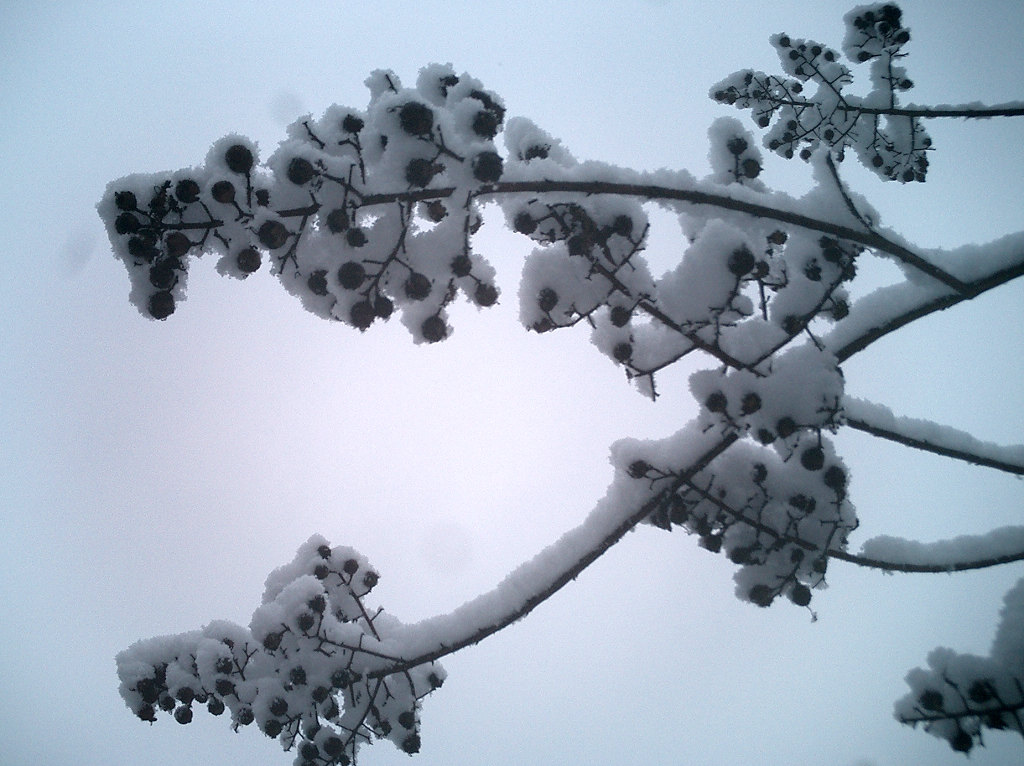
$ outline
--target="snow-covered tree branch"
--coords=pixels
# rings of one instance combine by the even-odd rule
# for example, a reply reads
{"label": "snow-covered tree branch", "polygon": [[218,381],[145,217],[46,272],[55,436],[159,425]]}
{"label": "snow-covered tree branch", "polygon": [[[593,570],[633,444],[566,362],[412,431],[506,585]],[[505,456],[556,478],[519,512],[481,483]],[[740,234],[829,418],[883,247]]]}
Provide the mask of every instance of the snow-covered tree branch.
{"label": "snow-covered tree branch", "polygon": [[[500,301],[494,267],[474,246],[483,204],[498,204],[510,229],[534,241],[519,286],[520,322],[538,334],[586,324],[593,342],[646,396],[657,398],[657,375],[686,356],[702,353],[710,365],[689,378],[700,415],[660,442],[621,441],[612,447],[616,476],[605,498],[582,524],[510,574],[498,587],[448,614],[407,626],[365,602],[379,575],[360,554],[313,536],[289,564],[273,572],[249,628],[215,621],[202,630],[139,642],[117,657],[122,695],[136,716],[151,722],[162,709],[187,724],[197,702],[217,716],[229,709],[234,729],[254,723],[304,764],[352,763],[363,744],[385,737],[410,754],[420,749],[419,706],[446,678],[437,661],[508,626],[548,599],[639,524],[684,531],[735,564],[736,596],[762,608],[783,599],[807,608],[834,560],[901,572],[951,572],[1024,560],[1020,527],[931,545],[877,538],[856,555],[847,551],[849,534],[862,523],[852,504],[857,488],[831,437],[845,426],[918,449],[1016,474],[1024,474],[1024,447],[999,447],[927,421],[906,418],[846,395],[843,362],[887,334],[1024,275],[1024,233],[955,252],[919,249],[882,224],[867,200],[849,190],[839,171],[848,151],[885,181],[925,182],[933,145],[922,121],[943,116],[991,117],[1024,115],[1020,104],[940,108],[899,106],[899,95],[913,86],[902,64],[910,35],[895,4],[858,7],[848,15],[842,53],[812,41],[773,35],[786,76],[741,71],[711,88],[714,100],[750,110],[770,152],[805,160],[817,183],[803,198],[770,189],[756,138],[736,118],[722,117],[710,127],[712,176],[701,180],[680,169],[647,173],[575,159],[562,143],[525,118],[506,119],[505,103],[473,77],[439,65],[426,66],[410,89],[392,71],[371,73],[366,110],[332,106],[320,119],[300,118],[265,162],[253,141],[235,134],[216,141],[202,165],[173,172],[130,176],[112,182],[99,206],[115,253],[129,270],[132,302],[151,319],[167,320],[183,302],[193,258],[216,252],[218,272],[244,281],[265,265],[309,312],[362,331],[397,316],[418,344],[443,342],[452,332],[448,308],[461,296],[482,310]],[[1021,731],[1024,623],[1011,593],[992,662],[941,658],[938,680],[911,675],[914,700],[898,704],[900,721],[920,724],[965,752],[981,740],[981,727]],[[676,213],[686,239],[678,265],[656,277],[645,256],[651,224],[647,204]],[[906,278],[851,303],[849,291],[864,253],[891,258]],[[872,89],[865,98],[848,94],[855,66],[867,67]]]}

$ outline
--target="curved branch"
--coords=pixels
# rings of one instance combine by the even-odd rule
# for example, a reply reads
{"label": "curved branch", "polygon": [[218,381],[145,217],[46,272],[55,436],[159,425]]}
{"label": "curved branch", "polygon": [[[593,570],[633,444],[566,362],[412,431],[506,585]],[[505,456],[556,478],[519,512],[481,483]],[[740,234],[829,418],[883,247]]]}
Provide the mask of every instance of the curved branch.
{"label": "curved branch", "polygon": [[876,568],[891,572],[918,573],[948,573],[981,569],[1024,560],[1024,550],[1002,556],[973,560],[968,560],[944,564],[916,564],[894,561],[889,561],[871,558],[836,550],[829,550],[827,553],[830,558],[834,558],[868,568]]}
{"label": "curved branch", "polygon": [[964,284],[964,292],[946,293],[937,296],[930,291],[925,299],[909,308],[900,311],[872,325],[858,335],[847,340],[834,352],[839,362],[844,361],[886,335],[914,321],[937,311],[945,310],[963,301],[973,299],[985,292],[1024,275],[1024,250],[1016,256],[1020,262],[999,270],[988,276],[972,282]]}
{"label": "curved branch", "polygon": [[[717,194],[691,189],[681,189],[648,184],[639,184],[596,181],[546,181],[509,181],[496,183],[482,188],[473,196],[490,196],[515,193],[567,193],[602,194],[641,197],[648,200],[670,200],[710,206],[786,223],[831,235],[893,256],[957,292],[963,291],[967,287],[962,281],[908,249],[890,241],[873,231],[863,232],[832,222],[777,208],[744,201],[722,194]],[[384,204],[399,201],[411,202],[447,198],[455,192],[455,187],[367,195],[363,200],[364,205]]]}
{"label": "curved branch", "polygon": [[1024,458],[1024,446],[1008,447],[981,441],[966,432],[938,425],[929,421],[896,416],[886,407],[850,397],[846,397],[843,402],[846,425],[869,434],[918,449],[974,464],[993,468],[1017,475],[1024,475],[1024,459],[1015,460],[1017,453]]}
{"label": "curved branch", "polygon": [[[589,545],[573,560],[555,574],[547,576],[547,583],[532,590],[529,596],[488,625],[472,628],[449,642],[431,641],[434,645],[415,656],[400,660],[394,664],[374,671],[369,676],[380,677],[406,670],[428,662],[432,662],[468,646],[475,644],[521,619],[571,581],[657,508],[667,496],[676,491],[694,475],[705,468],[739,438],[736,434],[727,434],[718,440],[667,486],[646,501],[604,534],[595,544]],[[472,614],[474,606],[484,605],[531,563],[527,562],[495,589],[467,603],[451,615],[457,625],[459,612]],[[551,547],[563,545],[575,547],[572,538],[581,535],[586,522],[567,533]],[[429,620],[422,624],[430,632]]]}

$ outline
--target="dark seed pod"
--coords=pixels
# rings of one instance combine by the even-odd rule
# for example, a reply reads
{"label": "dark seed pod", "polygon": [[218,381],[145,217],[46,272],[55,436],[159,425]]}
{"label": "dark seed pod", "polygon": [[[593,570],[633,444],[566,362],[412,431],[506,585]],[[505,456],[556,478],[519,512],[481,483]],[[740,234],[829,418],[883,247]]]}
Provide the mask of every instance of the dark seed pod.
{"label": "dark seed pod", "polygon": [[633,348],[631,344],[627,342],[623,342],[616,345],[613,350],[613,358],[618,362],[624,364],[632,358]]}
{"label": "dark seed pod", "polygon": [[823,450],[819,447],[812,447],[803,451],[800,460],[804,468],[811,471],[820,471],[824,464],[825,455]]}
{"label": "dark seed pod", "polygon": [[316,170],[312,164],[306,159],[299,157],[295,157],[290,162],[287,171],[287,177],[293,183],[300,186],[304,185],[314,178],[316,174]]}
{"label": "dark seed pod", "polygon": [[175,195],[178,200],[186,204],[194,202],[199,197],[200,189],[198,183],[191,179],[183,179],[178,182],[175,188]]}
{"label": "dark seed pod", "polygon": [[364,246],[368,240],[364,231],[359,228],[350,228],[346,234],[346,240],[349,245],[356,248]]}
{"label": "dark seed pod", "polygon": [[710,412],[717,413],[724,413],[727,409],[728,403],[727,398],[723,392],[719,391],[716,391],[710,394],[705,402],[705,406]]}
{"label": "dark seed pod", "polygon": [[252,247],[248,247],[239,252],[236,259],[237,265],[240,271],[246,274],[252,273],[258,270],[261,265],[261,257],[259,251]]}
{"label": "dark seed pod", "polygon": [[493,305],[497,302],[499,294],[497,288],[490,284],[481,282],[477,286],[474,292],[474,299],[477,305],[484,307],[488,307]]}
{"label": "dark seed pod", "polygon": [[185,234],[179,231],[173,231],[166,236],[165,243],[166,251],[169,257],[177,259],[185,255],[193,244]]}
{"label": "dark seed pod", "polygon": [[466,277],[472,272],[472,260],[467,254],[463,253],[454,257],[450,264],[450,268],[454,276],[459,277]]}
{"label": "dark seed pod", "polygon": [[132,211],[137,210],[137,199],[135,194],[129,191],[120,191],[115,193],[114,198],[115,204],[117,208],[123,211]]}
{"label": "dark seed pod", "polygon": [[334,233],[340,233],[346,231],[349,227],[349,216],[347,212],[344,208],[338,208],[331,211],[326,218],[327,225],[330,231]]}
{"label": "dark seed pod", "polygon": [[418,272],[412,272],[404,283],[404,291],[407,297],[413,300],[422,300],[429,296],[432,288],[432,284],[428,277]]}
{"label": "dark seed pod", "polygon": [[434,116],[432,110],[427,106],[418,102],[408,102],[399,109],[399,124],[405,132],[414,136],[423,136],[431,133],[434,122]]}
{"label": "dark seed pod", "polygon": [[352,325],[361,331],[368,329],[377,316],[373,305],[368,301],[361,301],[354,304],[351,308],[349,314],[349,318]]}
{"label": "dark seed pod", "polygon": [[771,605],[775,595],[773,589],[766,585],[762,584],[757,584],[752,587],[747,596],[751,602],[761,607],[767,607]]}
{"label": "dark seed pod", "polygon": [[348,261],[339,268],[337,276],[339,284],[345,289],[350,290],[354,290],[360,287],[365,280],[366,276],[365,268],[361,262],[357,261]]}
{"label": "dark seed pod", "polygon": [[429,160],[422,158],[414,158],[406,165],[405,176],[406,181],[413,187],[426,187],[432,180],[439,167]]}
{"label": "dark seed pod", "polygon": [[631,311],[622,305],[613,306],[610,312],[610,320],[613,325],[617,327],[623,327],[628,324],[631,318]]}
{"label": "dark seed pod", "polygon": [[430,343],[438,342],[444,339],[447,335],[447,327],[444,320],[439,316],[433,315],[424,320],[421,326],[421,331],[424,339]]}
{"label": "dark seed pod", "polygon": [[251,151],[245,146],[241,144],[234,144],[225,153],[225,162],[231,171],[240,174],[247,174],[251,169],[254,162],[254,158]]}
{"label": "dark seed pod", "polygon": [[123,235],[137,232],[141,225],[138,219],[131,212],[122,212],[115,218],[115,229],[117,233]]}
{"label": "dark seed pod", "polygon": [[258,236],[259,240],[263,246],[271,250],[277,249],[283,246],[287,240],[289,235],[288,231],[281,222],[274,220],[268,220],[263,223],[258,231]]}
{"label": "dark seed pod", "polygon": [[740,247],[732,252],[729,257],[727,262],[727,266],[729,270],[734,276],[741,277],[750,272],[754,267],[756,259],[747,247]]}
{"label": "dark seed pod", "polygon": [[151,285],[159,290],[169,290],[174,284],[176,280],[176,276],[174,264],[168,260],[162,260],[151,267],[149,271],[149,280]]}
{"label": "dark seed pod", "polygon": [[174,313],[175,309],[175,302],[173,297],[168,290],[161,290],[151,295],[148,302],[148,310],[153,319],[162,320]]}
{"label": "dark seed pod", "polygon": [[377,294],[373,302],[373,306],[376,317],[387,320],[393,312],[394,307],[392,301],[385,296]]}
{"label": "dark seed pod", "polygon": [[538,296],[538,306],[540,310],[546,313],[554,309],[558,302],[559,298],[557,293],[551,287],[546,287],[541,289]]}
{"label": "dark seed pod", "polygon": [[474,178],[484,183],[496,183],[501,177],[503,170],[503,161],[499,154],[492,151],[484,151],[474,157],[471,163]]}
{"label": "dark seed pod", "polygon": [[215,201],[224,204],[229,204],[233,202],[235,198],[235,186],[229,181],[223,180],[215,183],[211,190],[211,194]]}
{"label": "dark seed pod", "polygon": [[811,600],[811,591],[807,586],[801,583],[797,583],[793,585],[788,597],[795,605],[803,607],[807,606]]}
{"label": "dark seed pod", "polygon": [[328,292],[328,285],[326,277],[326,270],[321,269],[313,272],[309,275],[307,282],[307,286],[312,293],[318,296],[325,296]]}
{"label": "dark seed pod", "polygon": [[513,224],[515,231],[527,235],[533,234],[537,227],[537,223],[528,212],[522,211],[516,215]]}
{"label": "dark seed pod", "polygon": [[355,115],[349,113],[342,122],[342,129],[346,132],[354,134],[360,132],[364,126],[364,120]]}

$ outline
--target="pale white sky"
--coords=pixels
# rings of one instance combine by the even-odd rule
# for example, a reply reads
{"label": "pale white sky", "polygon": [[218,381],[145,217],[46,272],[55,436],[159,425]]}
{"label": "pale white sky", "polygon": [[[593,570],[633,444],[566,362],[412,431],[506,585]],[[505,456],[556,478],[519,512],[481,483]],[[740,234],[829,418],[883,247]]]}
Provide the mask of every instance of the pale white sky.
{"label": "pale white sky", "polygon": [[[517,325],[516,282],[527,244],[485,226],[477,245],[498,269],[503,301],[493,312],[454,311],[455,335],[444,344],[415,348],[398,324],[359,334],[309,316],[264,273],[242,284],[217,277],[210,262],[192,269],[189,301],[166,323],[146,322],[127,301],[128,279],[110,251],[94,207],[109,179],[200,163],[212,141],[232,131],[252,136],[269,153],[293,118],[337,103],[365,107],[364,78],[376,67],[392,68],[409,84],[426,62],[449,61],[504,97],[510,115],[527,115],[577,154],[639,168],[680,167],[705,174],[708,124],[729,111],[706,98],[709,86],[740,67],[777,71],[767,35],[781,30],[839,45],[845,2],[779,2],[756,12],[749,3],[621,2],[595,3],[299,2],[268,9],[251,3],[0,2],[0,462],[0,679],[0,762],[7,764],[286,764],[291,758],[255,730],[232,735],[225,720],[201,714],[186,728],[164,717],[152,728],[135,720],[117,695],[113,655],[138,638],[192,629],[219,617],[247,624],[267,574],[314,532],[363,551],[384,575],[376,592],[386,609],[407,622],[458,606],[582,519],[609,483],[608,444],[622,436],[666,436],[692,417],[685,370],[666,376],[658,404],[645,401],[580,333],[527,334]],[[941,577],[892,576],[836,566],[814,604],[819,620],[784,604],[762,611],[733,598],[732,565],[698,548],[693,539],[645,528],[634,533],[524,622],[444,662],[450,678],[424,705],[421,764],[751,764],[912,766],[963,764],[943,743],[894,723],[890,706],[906,690],[901,678],[937,645],[986,654],[1003,594],[1023,568]],[[1001,442],[1022,442],[1024,391],[1020,379],[1022,286],[1013,285],[892,337],[844,366],[849,392]],[[888,187],[851,167],[850,180],[881,209],[885,223],[924,246],[986,241],[1021,227],[1021,124],[930,124],[937,148],[925,186]],[[1020,481],[891,447],[855,433],[838,438],[862,524],[853,546],[876,533],[939,539],[1019,522]],[[908,61],[915,103],[1021,99],[1020,7],[1014,2],[921,2],[901,4],[914,36]],[[986,735],[991,747],[971,755],[982,766],[1020,762],[1021,739]],[[797,192],[810,183],[806,167],[770,163],[764,180]],[[667,216],[655,217],[654,257],[668,264],[679,247]],[[408,761],[382,742],[361,756],[371,766]]]}

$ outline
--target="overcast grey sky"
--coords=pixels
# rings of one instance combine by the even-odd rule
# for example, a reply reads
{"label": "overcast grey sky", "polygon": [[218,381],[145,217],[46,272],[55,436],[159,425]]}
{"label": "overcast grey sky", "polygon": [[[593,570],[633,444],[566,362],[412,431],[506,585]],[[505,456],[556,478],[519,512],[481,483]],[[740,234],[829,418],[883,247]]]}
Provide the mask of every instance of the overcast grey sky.
{"label": "overcast grey sky", "polygon": [[[639,168],[682,167],[705,174],[708,124],[729,111],[706,98],[709,86],[740,67],[778,71],[767,37],[778,30],[839,45],[846,2],[717,3],[603,2],[286,3],[0,2],[0,561],[0,762],[14,766],[289,764],[276,743],[203,714],[185,728],[164,717],[152,727],[135,720],[118,697],[113,655],[139,638],[191,629],[221,617],[247,625],[267,575],[315,531],[364,552],[383,574],[376,593],[387,610],[408,622],[450,609],[482,591],[585,516],[611,479],[607,445],[617,438],[666,436],[694,415],[683,371],[668,375],[657,405],[640,398],[582,333],[526,334],[515,320],[518,267],[529,245],[486,225],[476,245],[498,269],[503,301],[489,313],[462,306],[453,312],[454,336],[442,345],[415,347],[398,323],[360,334],[307,315],[266,273],[241,283],[218,278],[210,261],[193,266],[188,300],[168,322],[146,322],[127,301],[128,278],[111,253],[94,208],[107,182],[122,175],[197,165],[213,141],[232,131],[252,136],[268,155],[295,116],[337,103],[364,108],[368,72],[390,67],[410,85],[423,64],[449,61],[503,96],[510,115],[527,115],[577,155]],[[732,565],[698,548],[693,539],[643,527],[520,624],[445,661],[449,681],[424,704],[422,764],[752,764],[903,766],[964,763],[941,742],[896,724],[890,712],[906,674],[937,644],[987,654],[1004,591],[1023,574],[1021,566],[956,576],[890,576],[837,565],[814,603],[819,620],[786,603],[762,611],[733,598]],[[1012,285],[887,340],[844,367],[849,392],[1004,443],[1022,442],[1021,285]],[[882,210],[883,222],[925,247],[987,241],[1022,227],[1021,124],[930,124],[937,149],[924,186],[890,187],[850,167],[850,180]],[[1019,522],[1021,482],[848,435],[839,436],[862,526],[853,546],[878,533],[937,539]],[[908,62],[916,103],[1022,99],[1019,2],[902,2],[913,35]],[[1021,739],[986,735],[990,748],[971,754],[974,765],[1019,763]],[[792,191],[808,188],[805,166],[770,161],[764,180]],[[668,264],[680,247],[669,217],[656,215],[652,258]],[[363,752],[366,765],[406,763],[406,756],[384,742]]]}

